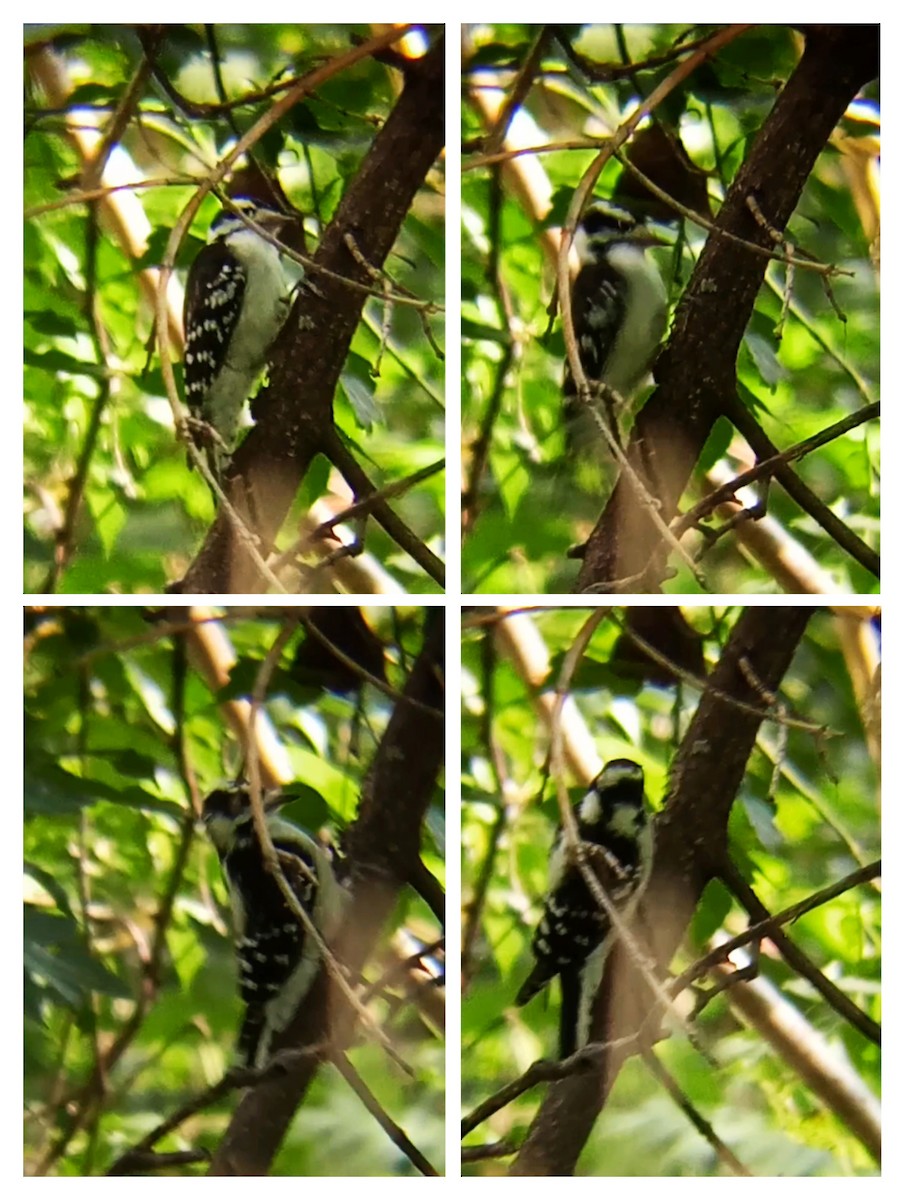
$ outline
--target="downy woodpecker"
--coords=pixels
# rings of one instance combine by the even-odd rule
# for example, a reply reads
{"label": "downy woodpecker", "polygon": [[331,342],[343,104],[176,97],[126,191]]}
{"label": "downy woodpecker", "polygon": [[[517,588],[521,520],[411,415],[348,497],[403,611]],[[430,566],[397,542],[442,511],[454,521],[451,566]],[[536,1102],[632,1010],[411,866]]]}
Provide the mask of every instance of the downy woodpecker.
{"label": "downy woodpecker", "polygon": [[[604,965],[613,941],[610,918],[571,859],[564,829],[560,829],[551,852],[549,887],[543,914],[531,944],[536,964],[517,994],[516,1003],[523,1006],[558,974],[562,993],[559,1049],[563,1059],[588,1043],[592,1008],[602,978]],[[618,912],[631,915],[650,867],[650,828],[644,804],[644,778],[641,766],[627,759],[609,761],[591,784],[583,798],[573,809],[581,841],[602,847],[608,852],[608,881],[593,858],[588,860]]]}
{"label": "downy woodpecker", "polygon": [[[238,784],[214,790],[204,801],[203,820],[219,856],[230,899],[239,972],[239,990],[246,1009],[238,1039],[238,1055],[245,1066],[261,1068],[269,1060],[273,1036],[288,1026],[319,973],[322,954],[266,865],[253,822],[247,786]],[[330,851],[299,828],[279,816],[277,811],[289,798],[275,793],[264,796],[267,825],[284,877],[323,940],[330,940],[338,929],[343,912],[345,893],[336,876]]]}
{"label": "downy woodpecker", "polygon": [[[572,321],[582,367],[597,401],[597,383],[610,390],[605,397],[609,406],[612,391],[627,399],[631,397],[648,372],[664,332],[667,318],[667,293],[659,271],[645,251],[655,239],[626,212],[595,201],[584,214],[576,232],[575,245],[580,265],[571,293]],[[563,388],[567,421],[572,422],[584,411],[567,360],[565,367]]]}
{"label": "downy woodpecker", "polygon": [[[205,447],[214,473],[219,479],[234,448],[242,407],[267,361],[268,353],[287,317],[289,298],[280,253],[236,213],[226,208],[213,220],[208,243],[192,262],[187,281],[184,309],[185,352],[184,363],[186,403],[192,415],[213,430],[211,434],[202,426],[193,431],[194,442]],[[274,234],[291,218],[259,201],[239,197],[233,201],[236,208],[265,231]]]}

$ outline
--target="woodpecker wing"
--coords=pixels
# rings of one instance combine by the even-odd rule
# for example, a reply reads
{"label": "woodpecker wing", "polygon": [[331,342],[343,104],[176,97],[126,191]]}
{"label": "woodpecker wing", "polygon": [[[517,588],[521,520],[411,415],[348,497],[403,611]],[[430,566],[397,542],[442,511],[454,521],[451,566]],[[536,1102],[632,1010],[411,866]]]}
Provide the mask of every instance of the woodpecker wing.
{"label": "woodpecker wing", "polygon": [[549,981],[556,974],[555,969],[549,969],[548,965],[538,962],[517,993],[515,1002],[518,1006],[522,1006],[532,999]]}
{"label": "woodpecker wing", "polygon": [[[603,378],[611,351],[623,319],[627,286],[623,276],[610,268],[608,264],[601,262],[581,266],[572,289],[572,317],[582,367],[587,378],[593,382],[598,382]],[[567,363],[563,386],[564,396],[573,397],[578,393]]]}
{"label": "woodpecker wing", "polygon": [[187,282],[184,309],[184,326],[186,338],[184,361],[186,403],[192,411],[200,412],[212,379],[225,359],[230,341],[240,317],[246,285],[245,268],[219,241],[204,247],[193,262]]}
{"label": "woodpecker wing", "polygon": [[[227,854],[223,864],[230,879],[245,881],[242,923],[236,930],[236,945],[240,968],[240,990],[242,999],[249,1005],[262,1006],[277,995],[300,959],[307,935],[300,921],[287,902],[275,879],[264,866],[255,838],[251,837],[241,842]],[[311,914],[316,899],[315,863],[299,846],[286,845],[279,841],[274,845],[284,875],[304,910]]]}

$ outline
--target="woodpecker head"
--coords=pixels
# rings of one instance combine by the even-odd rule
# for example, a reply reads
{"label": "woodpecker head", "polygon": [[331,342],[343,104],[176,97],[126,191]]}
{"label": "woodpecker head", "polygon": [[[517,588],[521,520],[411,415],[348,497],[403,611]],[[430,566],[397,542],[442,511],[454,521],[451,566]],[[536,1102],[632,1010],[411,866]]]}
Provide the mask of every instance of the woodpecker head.
{"label": "woodpecker head", "polygon": [[580,824],[593,829],[599,829],[620,837],[635,838],[642,825],[644,813],[644,775],[640,765],[627,759],[619,759],[608,762],[594,780],[581,802],[579,809]]}
{"label": "woodpecker head", "polygon": [[643,225],[638,223],[630,213],[601,201],[596,201],[591,204],[582,217],[575,234],[575,246],[581,265],[606,261],[616,247],[634,247],[642,250],[657,243],[658,239]]}
{"label": "woodpecker head", "polygon": [[231,198],[231,208],[225,207],[215,218],[210,228],[209,241],[219,240],[246,229],[251,231],[250,221],[272,235],[277,235],[282,229],[295,220],[293,216],[282,211],[267,201],[238,196]]}
{"label": "woodpecker head", "polygon": [[[203,820],[207,833],[220,854],[225,853],[233,841],[238,826],[252,820],[248,785],[240,781],[213,790],[206,798],[203,805]],[[267,814],[280,808],[287,800],[279,790],[263,792],[263,805]]]}

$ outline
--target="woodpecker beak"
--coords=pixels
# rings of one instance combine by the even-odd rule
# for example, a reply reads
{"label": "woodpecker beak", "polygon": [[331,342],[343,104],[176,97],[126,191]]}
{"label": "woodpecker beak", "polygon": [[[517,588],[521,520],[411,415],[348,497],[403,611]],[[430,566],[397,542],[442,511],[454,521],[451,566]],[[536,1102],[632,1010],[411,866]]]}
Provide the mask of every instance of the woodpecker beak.
{"label": "woodpecker beak", "polygon": [[628,240],[633,241],[644,248],[666,244],[662,236],[655,231],[643,225],[635,228],[629,235]]}
{"label": "woodpecker beak", "polygon": [[276,235],[286,228],[296,224],[299,219],[294,215],[277,212],[271,212],[262,214],[257,223],[263,228],[269,232]]}
{"label": "woodpecker beak", "polygon": [[265,813],[273,812],[278,810],[290,802],[291,798],[286,796],[281,789],[272,789],[262,792],[262,802]]}

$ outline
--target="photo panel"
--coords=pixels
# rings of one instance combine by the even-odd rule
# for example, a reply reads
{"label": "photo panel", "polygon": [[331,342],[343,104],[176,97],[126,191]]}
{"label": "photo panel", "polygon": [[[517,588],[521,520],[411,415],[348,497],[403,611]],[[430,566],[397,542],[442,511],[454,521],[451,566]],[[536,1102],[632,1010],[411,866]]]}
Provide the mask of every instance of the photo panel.
{"label": "photo panel", "polygon": [[54,1176],[117,1175],[435,1176],[445,1170],[444,705],[444,607],[25,607],[25,1174]]}
{"label": "photo panel", "polygon": [[25,26],[24,178],[25,436],[25,583],[28,594],[442,593],[444,586],[444,293],[445,289],[444,30],[443,25],[278,24]]}
{"label": "photo panel", "polygon": [[463,591],[468,594],[649,593],[877,593],[879,589],[879,27],[870,25],[498,24],[465,24],[462,31],[462,261]]}
{"label": "photo panel", "polygon": [[881,1162],[880,617],[870,608],[663,606],[463,609],[462,726],[462,1170],[466,1176],[877,1176]]}

